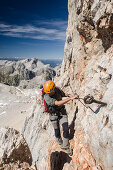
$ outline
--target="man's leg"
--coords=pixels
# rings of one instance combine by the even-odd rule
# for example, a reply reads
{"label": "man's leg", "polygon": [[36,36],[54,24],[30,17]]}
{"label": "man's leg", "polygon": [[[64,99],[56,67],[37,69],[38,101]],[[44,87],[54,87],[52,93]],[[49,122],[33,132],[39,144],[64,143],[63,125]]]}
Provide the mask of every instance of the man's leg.
{"label": "man's leg", "polygon": [[51,115],[50,118],[50,120],[53,126],[55,134],[56,139],[58,144],[61,145],[62,145],[62,141],[60,132],[60,128],[59,123],[58,116]]}
{"label": "man's leg", "polygon": [[69,134],[68,123],[68,119],[67,115],[62,115],[60,121],[61,126],[62,124],[63,134],[63,147],[65,148],[69,148],[70,144],[69,146]]}
{"label": "man's leg", "polygon": [[63,132],[63,145],[62,149],[64,149],[69,156],[72,156],[73,152],[73,151],[74,150],[70,149],[69,138],[69,134],[68,123],[68,119],[67,115],[62,115],[61,119],[60,120],[61,126],[62,124]]}

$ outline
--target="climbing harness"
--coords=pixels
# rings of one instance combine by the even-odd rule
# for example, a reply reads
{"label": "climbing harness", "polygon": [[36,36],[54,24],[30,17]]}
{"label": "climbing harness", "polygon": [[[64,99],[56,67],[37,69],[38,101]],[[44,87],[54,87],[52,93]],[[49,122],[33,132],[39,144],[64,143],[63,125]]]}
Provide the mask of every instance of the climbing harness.
{"label": "climbing harness", "polygon": [[[77,93],[75,93],[78,96],[78,99],[88,109],[88,108],[95,113],[95,111],[90,106],[87,106],[85,104],[92,104],[93,103],[101,104],[101,106],[107,106],[107,103],[104,102],[102,102],[95,99],[94,99],[94,97],[89,94],[83,98],[80,98],[79,95]],[[83,100],[83,102],[81,100]],[[83,103],[83,102],[85,102]],[[84,104],[84,103],[86,103]]]}

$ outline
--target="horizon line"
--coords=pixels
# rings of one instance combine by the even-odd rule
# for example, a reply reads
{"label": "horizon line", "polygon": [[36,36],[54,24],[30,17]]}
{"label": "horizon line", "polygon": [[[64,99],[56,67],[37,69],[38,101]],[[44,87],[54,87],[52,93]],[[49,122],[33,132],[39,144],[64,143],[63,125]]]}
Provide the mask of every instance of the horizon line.
{"label": "horizon line", "polygon": [[36,59],[34,58],[41,60],[63,60],[63,57],[53,58],[46,58],[32,57],[1,57],[0,55],[0,59],[6,58],[7,59],[34,59],[32,58]]}

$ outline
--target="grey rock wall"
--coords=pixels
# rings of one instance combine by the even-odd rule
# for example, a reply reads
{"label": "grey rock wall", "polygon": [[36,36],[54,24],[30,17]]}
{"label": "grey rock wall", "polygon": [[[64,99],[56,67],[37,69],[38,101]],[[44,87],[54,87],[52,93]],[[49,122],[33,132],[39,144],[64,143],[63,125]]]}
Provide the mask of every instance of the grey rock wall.
{"label": "grey rock wall", "polygon": [[[107,106],[103,106],[96,103],[89,105],[84,106],[81,102],[77,100],[72,102],[69,102],[66,107],[68,113],[69,125],[69,131],[72,126],[73,128],[73,133],[70,139],[71,148],[73,148],[73,155],[71,159],[68,158],[64,151],[62,151],[56,143],[52,127],[49,121],[49,116],[44,113],[41,104],[34,105],[34,110],[30,117],[26,119],[22,132],[29,146],[31,152],[33,156],[33,160],[35,164],[39,170],[45,169],[49,170],[50,169],[54,170],[58,169],[57,165],[59,162],[59,169],[65,170],[69,169],[74,170],[76,169],[81,170],[85,169],[92,170],[113,170],[113,85],[112,87],[113,81],[113,0],[69,0],[68,3],[69,16],[68,19],[68,26],[66,34],[66,40],[64,52],[64,58],[61,69],[61,76],[55,80],[57,85],[58,86],[62,87],[65,92],[72,93],[77,92],[82,98],[88,94],[93,95],[96,100],[102,101],[107,103]],[[78,106],[78,112],[76,111]]]}
{"label": "grey rock wall", "polygon": [[[77,138],[76,133],[82,131],[83,133],[85,143],[90,149],[92,156],[95,160],[95,166],[99,165],[102,169],[107,170],[113,169],[113,124],[112,120],[113,114],[113,86],[112,88],[113,80],[113,0],[109,1],[105,0],[103,1],[95,0],[89,1],[79,0],[77,1],[73,0],[69,0],[68,3],[69,15],[67,32],[66,33],[66,40],[64,54],[64,58],[62,66],[61,74],[62,78],[58,83],[60,85],[67,91],[71,93],[76,91],[80,97],[84,97],[85,95],[90,94],[94,96],[98,100],[102,101],[107,102],[107,107],[102,107],[97,104],[91,104],[90,106],[94,111],[93,113],[90,109],[86,109],[80,102],[76,102],[78,106],[78,112],[77,117],[75,123],[75,132],[74,142],[76,143]],[[69,120],[73,116],[69,109],[74,112],[75,105],[73,101],[73,104],[68,106],[67,108],[69,112]],[[83,162],[77,165],[81,166],[81,170],[83,167]],[[74,157],[77,157],[76,153]],[[92,165],[89,166],[92,167]]]}
{"label": "grey rock wall", "polygon": [[31,114],[26,120],[23,127],[22,132],[23,136],[25,137],[26,141],[27,142],[31,152],[32,153],[33,163],[34,164],[36,165],[37,169],[43,169],[45,166],[48,170],[49,167],[47,159],[48,159],[48,151],[49,145],[53,137],[53,130],[51,125],[49,121],[49,116],[48,114],[44,112],[44,107],[40,103],[36,104],[36,102],[33,107],[33,112]]}
{"label": "grey rock wall", "polygon": [[[32,156],[28,146],[25,140],[21,134],[17,131],[12,128],[1,128],[0,131],[0,169],[10,169],[14,170],[15,169],[19,170],[20,168],[24,170],[25,169],[30,167],[32,163]],[[31,169],[33,170],[32,167]]]}

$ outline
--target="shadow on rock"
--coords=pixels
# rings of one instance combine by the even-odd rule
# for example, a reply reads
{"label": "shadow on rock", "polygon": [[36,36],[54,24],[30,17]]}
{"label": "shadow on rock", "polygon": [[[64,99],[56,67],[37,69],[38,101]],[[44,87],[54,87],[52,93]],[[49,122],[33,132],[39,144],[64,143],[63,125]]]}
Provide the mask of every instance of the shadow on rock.
{"label": "shadow on rock", "polygon": [[75,111],[73,119],[70,125],[69,126],[69,140],[73,139],[75,131],[74,129],[75,125],[76,115],[78,112],[78,105],[76,108],[76,111]]}
{"label": "shadow on rock", "polygon": [[[106,14],[101,17],[99,19],[97,23],[97,30],[98,34],[97,38],[101,39],[102,40],[102,44],[104,48],[105,53],[109,48],[110,48],[113,43],[113,37],[112,39],[113,35],[113,31],[112,33],[113,27],[113,23],[112,25],[113,21],[113,14],[109,15],[111,14]],[[106,23],[103,25],[102,27],[102,23]]]}
{"label": "shadow on rock", "polygon": [[2,128],[0,132],[1,137],[0,141],[2,144],[1,154],[0,163],[0,168],[1,166],[4,170],[6,168],[4,168],[6,164],[9,165],[7,164],[14,166],[21,166],[22,163],[26,164],[30,166],[32,165],[32,157],[28,144],[27,144],[25,139],[24,138],[20,133],[20,132],[12,128]]}
{"label": "shadow on rock", "polygon": [[62,152],[55,151],[57,152],[53,152],[51,155],[50,160],[51,170],[62,170],[65,163],[70,163],[71,159],[72,160],[66,153],[61,151]]}

